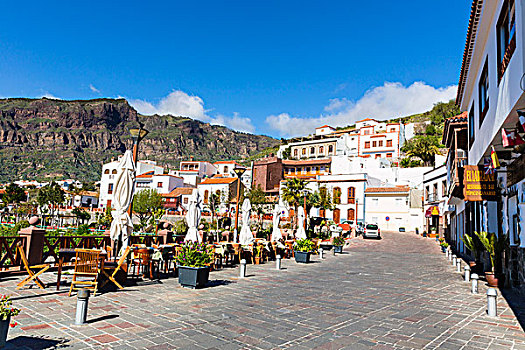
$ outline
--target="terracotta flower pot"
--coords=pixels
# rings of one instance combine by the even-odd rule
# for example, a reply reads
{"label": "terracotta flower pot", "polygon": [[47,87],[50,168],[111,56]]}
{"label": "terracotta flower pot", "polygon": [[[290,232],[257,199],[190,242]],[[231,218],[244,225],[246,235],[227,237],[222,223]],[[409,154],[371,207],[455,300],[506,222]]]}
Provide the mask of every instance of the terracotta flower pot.
{"label": "terracotta flower pot", "polygon": [[256,257],[254,258],[255,262],[256,265],[260,264],[260,259],[262,258],[258,257]]}
{"label": "terracotta flower pot", "polygon": [[503,281],[502,280],[501,276],[499,276],[491,272],[485,272],[486,279],[489,286],[490,287],[497,287],[501,285]]}

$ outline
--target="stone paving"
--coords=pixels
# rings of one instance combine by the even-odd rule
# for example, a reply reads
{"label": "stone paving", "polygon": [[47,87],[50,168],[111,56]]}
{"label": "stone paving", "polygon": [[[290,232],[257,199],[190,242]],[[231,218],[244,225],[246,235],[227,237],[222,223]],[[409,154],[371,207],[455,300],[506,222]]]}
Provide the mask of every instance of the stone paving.
{"label": "stone paving", "polygon": [[[122,291],[105,293],[90,299],[89,324],[81,326],[73,326],[76,297],[67,298],[66,288],[56,293],[54,286],[43,291],[35,288],[15,291],[14,286],[20,277],[0,281],[0,293],[12,294],[15,304],[24,310],[16,319],[20,324],[9,332],[7,349],[46,349],[57,348],[90,349],[381,349],[525,349],[525,334],[519,320],[524,320],[523,298],[507,292],[511,307],[501,295],[498,299],[499,316],[495,318],[486,317],[486,287],[482,284],[478,295],[469,294],[470,287],[447,261],[435,241],[408,233],[385,233],[382,240],[354,239],[341,255],[328,254],[322,262],[317,255],[311,265],[297,264],[292,260],[283,260],[283,270],[276,271],[274,261],[255,266],[248,265],[248,278],[238,279],[238,268],[228,268],[210,273],[210,286],[200,290],[182,289],[174,277],[151,282],[141,282]],[[51,273],[45,277],[48,282],[57,277]]]}

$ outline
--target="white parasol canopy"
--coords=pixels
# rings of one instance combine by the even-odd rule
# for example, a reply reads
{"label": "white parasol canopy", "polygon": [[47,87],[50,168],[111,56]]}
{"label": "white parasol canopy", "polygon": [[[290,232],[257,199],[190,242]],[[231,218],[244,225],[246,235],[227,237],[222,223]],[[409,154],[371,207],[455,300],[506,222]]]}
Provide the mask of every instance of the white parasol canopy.
{"label": "white parasol canopy", "polygon": [[304,209],[301,205],[299,208],[298,206],[297,219],[297,226],[296,239],[306,239],[307,237],[304,227],[305,215],[305,211]]}
{"label": "white parasol canopy", "polygon": [[201,202],[199,194],[197,189],[194,189],[190,198],[187,212],[185,217],[188,227],[188,231],[185,237],[185,241],[193,241],[195,242],[200,240],[198,233],[197,227],[200,221],[201,215]]}
{"label": "white parasol canopy", "polygon": [[247,245],[253,242],[254,238],[250,230],[250,217],[251,205],[250,201],[247,197],[243,202],[242,209],[242,226],[239,237],[239,243],[242,245]]}
{"label": "white parasol canopy", "polygon": [[135,178],[135,167],[132,154],[130,150],[127,150],[121,159],[117,169],[117,176],[113,192],[112,205],[113,209],[111,213],[113,218],[110,228],[110,236],[113,241],[118,240],[121,235],[123,249],[127,247],[129,242],[129,235],[132,233],[133,227],[132,221],[127,211],[133,200],[133,190]]}
{"label": "white parasol canopy", "polygon": [[279,225],[282,208],[277,204],[274,208],[273,213],[273,217],[272,221],[273,227],[271,241],[278,241],[283,238],[282,234],[279,228]]}

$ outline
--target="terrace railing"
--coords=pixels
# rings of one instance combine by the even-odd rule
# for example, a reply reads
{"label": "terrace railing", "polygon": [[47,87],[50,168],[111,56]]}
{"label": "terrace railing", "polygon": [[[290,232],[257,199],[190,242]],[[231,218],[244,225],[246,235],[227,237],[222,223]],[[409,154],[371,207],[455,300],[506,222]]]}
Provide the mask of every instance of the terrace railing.
{"label": "terrace railing", "polygon": [[25,250],[27,242],[27,237],[9,236],[0,236],[0,271],[4,271],[21,265],[21,259],[17,249],[17,244],[20,242]]}

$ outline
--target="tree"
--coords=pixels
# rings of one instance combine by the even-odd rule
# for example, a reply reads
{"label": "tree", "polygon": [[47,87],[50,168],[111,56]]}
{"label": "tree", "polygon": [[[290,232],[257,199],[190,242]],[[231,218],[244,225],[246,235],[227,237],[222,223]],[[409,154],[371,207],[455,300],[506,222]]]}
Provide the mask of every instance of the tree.
{"label": "tree", "polygon": [[158,210],[163,208],[163,203],[162,196],[154,189],[146,189],[141,191],[134,196],[133,203],[133,212],[139,219],[140,224],[143,229],[147,225],[149,221]]}
{"label": "tree", "polygon": [[6,187],[5,192],[3,198],[4,202],[8,204],[15,204],[26,201],[27,197],[25,191],[19,186],[17,184],[11,183]]}
{"label": "tree", "polygon": [[246,196],[250,201],[252,207],[258,216],[259,222],[260,225],[262,221],[262,214],[264,214],[264,206],[267,202],[265,193],[262,189],[260,185],[256,186],[258,187],[253,187],[248,191]]}
{"label": "tree", "polygon": [[103,215],[100,216],[98,220],[97,224],[104,229],[109,228],[113,219],[111,213],[111,208],[107,206],[106,210]]}
{"label": "tree", "polygon": [[304,196],[301,192],[306,189],[306,181],[301,179],[295,178],[291,179],[287,180],[284,188],[282,192],[282,196],[285,201],[290,205],[294,207],[295,218],[297,218],[297,213],[298,207],[302,204],[304,200]]}
{"label": "tree", "polygon": [[82,226],[85,222],[85,221],[90,219],[91,217],[91,215],[86,211],[82,209],[77,207],[72,210],[72,214],[76,216],[77,220],[77,227],[78,225],[78,221],[80,220],[82,224]]}
{"label": "tree", "polygon": [[405,143],[401,149],[405,153],[407,157],[415,157],[419,158],[423,161],[426,166],[432,165],[434,162],[435,154],[438,154],[440,150],[439,143],[435,138],[428,136],[419,135],[410,140]]}
{"label": "tree", "polygon": [[54,181],[49,184],[41,188],[40,189],[37,196],[37,200],[38,204],[42,207],[48,207],[51,211],[51,215],[56,219],[57,206],[62,203],[63,203],[65,199],[65,195],[63,189]]}

